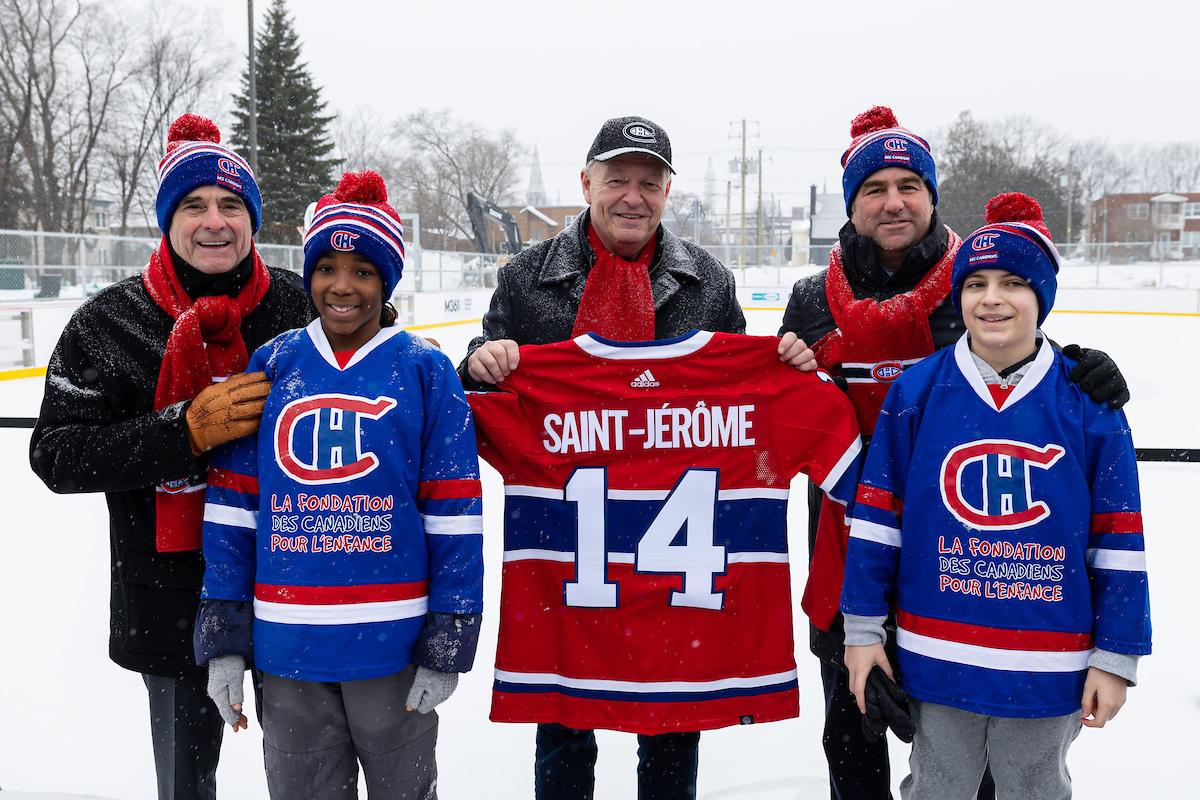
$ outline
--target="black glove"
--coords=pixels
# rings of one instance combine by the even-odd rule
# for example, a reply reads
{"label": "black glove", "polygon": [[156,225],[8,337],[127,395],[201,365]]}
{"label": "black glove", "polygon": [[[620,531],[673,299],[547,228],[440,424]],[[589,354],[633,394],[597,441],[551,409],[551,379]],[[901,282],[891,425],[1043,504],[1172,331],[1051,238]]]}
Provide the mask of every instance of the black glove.
{"label": "black glove", "polygon": [[1129,401],[1130,397],[1127,384],[1115,361],[1104,352],[1072,344],[1062,348],[1063,355],[1077,362],[1069,375],[1070,380],[1076,383],[1095,401],[1102,404],[1107,403],[1112,409],[1119,409]]}
{"label": "black glove", "polygon": [[879,666],[874,666],[868,676],[866,684],[864,701],[867,711],[862,720],[862,727],[865,738],[870,742],[874,742],[884,735],[889,727],[902,742],[911,743],[915,734],[915,725],[909,712],[909,698],[899,684],[889,679]]}

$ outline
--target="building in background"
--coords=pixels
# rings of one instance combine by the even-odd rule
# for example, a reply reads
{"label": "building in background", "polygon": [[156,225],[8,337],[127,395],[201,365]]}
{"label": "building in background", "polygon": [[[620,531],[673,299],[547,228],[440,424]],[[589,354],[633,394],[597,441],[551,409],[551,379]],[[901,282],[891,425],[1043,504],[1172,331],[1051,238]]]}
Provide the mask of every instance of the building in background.
{"label": "building in background", "polygon": [[1165,260],[1200,258],[1200,193],[1120,193],[1107,195],[1090,203],[1087,212],[1087,235],[1089,244],[1104,245],[1109,260]]}

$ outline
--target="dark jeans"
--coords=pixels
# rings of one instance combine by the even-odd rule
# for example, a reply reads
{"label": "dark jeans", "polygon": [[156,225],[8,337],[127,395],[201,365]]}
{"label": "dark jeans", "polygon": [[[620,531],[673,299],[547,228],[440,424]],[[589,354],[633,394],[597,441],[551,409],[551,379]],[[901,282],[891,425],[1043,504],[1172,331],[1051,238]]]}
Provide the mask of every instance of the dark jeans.
{"label": "dark jeans", "polygon": [[149,696],[151,732],[157,779],[159,800],[216,800],[215,777],[223,732],[223,722],[206,691],[207,678],[174,678],[142,674]]}
{"label": "dark jeans", "polygon": [[[848,674],[821,659],[821,676],[825,697],[826,718],[822,741],[829,768],[831,800],[883,800],[890,797],[890,766],[886,736],[873,743],[867,741],[862,731],[862,716],[848,687]],[[995,800],[995,789],[990,770],[985,770],[977,795],[977,800]]]}
{"label": "dark jeans", "polygon": [[[537,800],[592,800],[594,789],[594,770],[598,749],[593,731],[572,729],[558,724],[539,724],[537,729],[535,759],[535,796]],[[695,800],[696,794],[699,732],[638,735],[638,800]]]}

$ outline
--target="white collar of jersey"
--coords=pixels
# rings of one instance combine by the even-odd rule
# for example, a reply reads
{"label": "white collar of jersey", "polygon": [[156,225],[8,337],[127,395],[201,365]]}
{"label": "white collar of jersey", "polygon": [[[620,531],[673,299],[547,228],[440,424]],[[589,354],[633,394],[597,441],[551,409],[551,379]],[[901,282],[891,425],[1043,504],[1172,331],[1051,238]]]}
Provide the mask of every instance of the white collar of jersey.
{"label": "white collar of jersey", "polygon": [[376,348],[403,330],[397,325],[382,328],[367,342],[361,346],[347,363],[345,368],[341,367],[333,353],[332,348],[325,334],[319,318],[312,321],[306,328],[307,332],[318,352],[329,365],[340,371],[348,370],[360,362]]}
{"label": "white collar of jersey", "polygon": [[595,357],[613,360],[643,360],[676,358],[693,354],[708,344],[713,336],[712,332],[696,330],[682,336],[671,339],[646,342],[621,342],[609,340],[592,333],[583,334],[573,340],[583,351]]}
{"label": "white collar of jersey", "polygon": [[1053,350],[1047,337],[1038,330],[1042,342],[1037,355],[1029,370],[1015,386],[1000,408],[996,409],[995,402],[978,368],[973,361],[968,342],[969,334],[964,333],[955,346],[955,361],[961,373],[975,392],[989,407],[999,411],[1005,411],[1034,390],[1048,373],[1054,360]]}

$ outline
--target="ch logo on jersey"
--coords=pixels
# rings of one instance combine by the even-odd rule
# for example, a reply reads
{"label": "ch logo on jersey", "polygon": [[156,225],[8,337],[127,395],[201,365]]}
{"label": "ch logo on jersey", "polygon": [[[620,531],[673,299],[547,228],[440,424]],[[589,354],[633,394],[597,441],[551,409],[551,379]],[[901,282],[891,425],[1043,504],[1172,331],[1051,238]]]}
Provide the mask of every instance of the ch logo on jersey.
{"label": "ch logo on jersey", "polygon": [[903,371],[903,365],[896,361],[886,361],[874,365],[871,370],[871,376],[876,382],[883,383],[887,383],[893,381],[901,375]]}
{"label": "ch logo on jersey", "polygon": [[[941,494],[945,506],[958,520],[971,527],[983,530],[1024,528],[1035,524],[1051,514],[1051,509],[1045,501],[1033,499],[1033,469],[1048,470],[1065,454],[1065,448],[1051,443],[1041,448],[1026,443],[1008,440],[978,440],[953,448],[943,461],[940,479]],[[981,503],[978,507],[970,503],[964,490],[969,486],[982,488]],[[982,483],[978,482],[978,474],[964,482],[964,472],[975,463],[982,467]]]}
{"label": "ch logo on jersey", "polygon": [[907,142],[902,138],[894,137],[885,140],[883,145],[885,150],[896,153],[908,151]]}
{"label": "ch logo on jersey", "polygon": [[984,233],[980,234],[973,239],[971,244],[973,251],[983,251],[991,249],[995,247],[995,241],[1000,233]]}
{"label": "ch logo on jersey", "polygon": [[348,231],[339,230],[333,233],[330,238],[330,246],[336,250],[346,252],[354,250],[354,240],[359,239],[359,234]]}
{"label": "ch logo on jersey", "polygon": [[191,485],[188,479],[176,479],[161,483],[158,488],[163,492],[169,494],[178,494],[183,492]]}
{"label": "ch logo on jersey", "polygon": [[365,476],[379,465],[378,456],[361,448],[363,422],[378,420],[397,405],[394,399],[380,396],[372,400],[343,394],[325,394],[301,398],[287,404],[276,421],[274,436],[276,462],[287,475],[304,484],[341,483]]}

